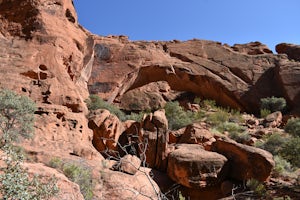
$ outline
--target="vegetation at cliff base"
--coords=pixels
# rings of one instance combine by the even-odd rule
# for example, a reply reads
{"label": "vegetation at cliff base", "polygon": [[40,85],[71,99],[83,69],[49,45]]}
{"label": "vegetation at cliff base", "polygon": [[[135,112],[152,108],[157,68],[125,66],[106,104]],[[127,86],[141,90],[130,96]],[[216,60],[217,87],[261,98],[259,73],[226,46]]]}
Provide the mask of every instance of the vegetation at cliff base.
{"label": "vegetation at cliff base", "polygon": [[0,149],[7,155],[4,159],[6,166],[1,169],[3,172],[0,176],[0,189],[3,199],[14,199],[31,200],[48,199],[59,191],[56,185],[56,180],[53,176],[52,180],[42,181],[42,178],[38,176],[30,177],[29,173],[21,166],[24,158],[15,144],[20,138],[31,138],[33,131],[35,104],[28,97],[20,96],[9,90],[0,90],[0,131],[1,135],[0,140]]}

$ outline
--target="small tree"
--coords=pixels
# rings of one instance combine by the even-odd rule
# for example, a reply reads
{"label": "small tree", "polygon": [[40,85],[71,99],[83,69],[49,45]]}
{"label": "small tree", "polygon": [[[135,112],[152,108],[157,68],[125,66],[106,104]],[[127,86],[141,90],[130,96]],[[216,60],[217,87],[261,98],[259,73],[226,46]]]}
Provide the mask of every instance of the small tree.
{"label": "small tree", "polygon": [[9,90],[2,90],[0,93],[0,149],[6,153],[7,155],[5,159],[6,167],[2,169],[4,173],[0,175],[0,190],[4,199],[22,199],[26,200],[48,198],[59,192],[56,186],[56,181],[54,178],[47,184],[42,183],[38,177],[36,176],[30,179],[26,170],[22,168],[21,164],[23,161],[23,156],[18,153],[14,145],[14,143],[21,137],[28,138],[32,135],[34,122],[34,118],[35,104],[28,97],[20,96]]}
{"label": "small tree", "polygon": [[261,101],[261,109],[269,110],[269,111],[273,112],[280,111],[284,111],[286,108],[286,100],[282,97],[277,97],[271,96],[273,97],[262,98]]}

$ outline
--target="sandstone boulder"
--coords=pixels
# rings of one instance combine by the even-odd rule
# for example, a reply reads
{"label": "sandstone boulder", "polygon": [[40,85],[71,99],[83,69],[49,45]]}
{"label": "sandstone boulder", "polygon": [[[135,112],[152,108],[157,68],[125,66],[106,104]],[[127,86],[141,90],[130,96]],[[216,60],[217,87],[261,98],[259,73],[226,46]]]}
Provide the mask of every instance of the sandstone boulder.
{"label": "sandstone boulder", "polygon": [[274,166],[275,165],[272,154],[264,150],[257,148],[237,143],[235,141],[218,139],[212,146],[212,150],[218,153],[224,155],[228,159],[229,169],[230,169],[229,173],[229,177],[234,179],[243,181],[244,180],[248,180],[252,178],[256,179],[260,181],[265,181],[269,177]]}
{"label": "sandstone boulder", "polygon": [[275,128],[275,127],[279,127],[281,125],[282,121],[282,113],[279,111],[272,113],[265,117],[265,118],[264,122],[266,127]]}
{"label": "sandstone boulder", "polygon": [[208,129],[208,128],[198,123],[199,124],[195,123],[194,124],[188,125],[185,130],[178,143],[196,144],[200,144],[202,146],[207,150],[209,150],[211,146],[211,145],[215,140],[214,136]]}
{"label": "sandstone boulder", "polygon": [[186,187],[193,188],[202,188],[211,186],[219,184],[222,179],[226,174],[226,169],[225,165],[227,160],[224,156],[214,152],[205,151],[200,145],[196,144],[179,144],[175,146],[175,150],[170,153],[168,159],[168,164],[167,173],[172,180]]}
{"label": "sandstone boulder", "polygon": [[120,160],[117,164],[117,169],[121,171],[132,175],[136,174],[139,169],[141,165],[141,160],[137,157],[133,155],[128,154],[126,155],[120,159]]}
{"label": "sandstone boulder", "polygon": [[281,44],[277,44],[275,48],[277,53],[282,54],[288,54],[286,55],[290,58],[288,59],[293,59],[297,61],[300,61],[300,45],[291,44],[285,43],[279,43]]}
{"label": "sandstone boulder", "polygon": [[171,144],[175,144],[173,143],[177,144],[184,133],[186,128],[187,127],[182,127],[184,128],[181,128],[177,130],[170,130],[169,133],[169,143]]}
{"label": "sandstone boulder", "polygon": [[117,152],[119,147],[118,143],[120,135],[123,133],[124,129],[122,122],[116,116],[112,114],[107,110],[100,110],[102,109],[91,112],[89,115],[89,124],[88,122],[89,128],[93,129],[93,144],[98,151],[108,155],[115,155]]}

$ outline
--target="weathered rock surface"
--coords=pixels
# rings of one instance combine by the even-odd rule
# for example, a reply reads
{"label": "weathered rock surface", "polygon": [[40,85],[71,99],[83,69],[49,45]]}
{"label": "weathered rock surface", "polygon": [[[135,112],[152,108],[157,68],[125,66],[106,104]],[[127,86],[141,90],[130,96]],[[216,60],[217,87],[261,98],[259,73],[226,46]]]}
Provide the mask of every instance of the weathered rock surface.
{"label": "weathered rock surface", "polygon": [[116,171],[105,171],[102,176],[103,182],[103,194],[102,199],[110,199],[114,200],[123,199],[134,199],[139,200],[154,199],[158,199],[158,197],[160,190],[156,183],[152,180],[149,174],[152,169],[146,168],[141,168],[135,175],[131,175]]}
{"label": "weathered rock surface", "polygon": [[133,155],[128,154],[126,155],[120,159],[118,166],[119,170],[126,173],[134,175],[136,173],[137,173],[141,165],[141,161],[138,157]]}
{"label": "weathered rock surface", "polygon": [[147,164],[151,167],[165,171],[167,167],[168,145],[168,141],[169,139],[167,131],[168,129],[168,122],[165,115],[165,111],[163,110],[158,110],[153,113],[153,115],[151,114],[146,117],[142,123],[141,127],[142,127],[140,136],[144,139],[139,140],[144,142],[145,147],[147,147],[145,152],[146,160]]}
{"label": "weathered rock surface", "polygon": [[272,128],[279,127],[282,122],[282,113],[279,111],[272,113],[265,117],[264,124],[265,122],[266,127],[270,127]]}
{"label": "weathered rock surface", "polygon": [[180,138],[178,143],[194,144],[198,144],[202,146],[207,150],[210,150],[212,143],[216,141],[213,134],[209,131],[207,127],[206,127],[202,124],[203,125],[195,123],[191,125],[189,125],[187,126],[183,134]]}
{"label": "weathered rock surface", "polygon": [[95,148],[100,152],[104,153],[108,155],[115,155],[119,148],[118,142],[119,140],[120,135],[123,133],[124,129],[122,122],[115,115],[111,114],[108,110],[100,109],[101,110],[92,111],[89,115],[89,122],[88,124],[89,128],[93,130],[93,141],[92,141]]}
{"label": "weathered rock surface", "polygon": [[274,166],[275,165],[272,154],[264,150],[257,148],[237,143],[238,142],[227,140],[227,141],[219,139],[214,143],[213,142],[212,150],[218,153],[224,155],[228,160],[230,172],[229,170],[229,177],[234,179],[243,181],[244,180],[248,180],[252,178],[261,181],[265,181],[269,177]]}
{"label": "weathered rock surface", "polygon": [[147,84],[141,87],[136,88],[125,93],[119,100],[114,100],[120,102],[120,108],[131,111],[155,110],[156,110],[164,107],[167,101],[171,101],[175,99],[181,93],[171,90],[171,89],[167,82],[163,81],[157,81],[159,82],[155,82]]}
{"label": "weathered rock surface", "polygon": [[180,144],[175,147],[175,150],[170,153],[168,159],[168,165],[167,172],[170,178],[174,181],[186,187],[193,188],[202,188],[217,185],[226,175],[226,170],[227,169],[223,168],[227,160],[224,156],[214,152],[205,151],[200,145],[194,144]]}
{"label": "weathered rock surface", "polygon": [[276,52],[280,54],[288,54],[286,55],[290,58],[288,59],[293,59],[297,61],[300,61],[300,45],[291,44],[285,43],[281,43],[277,45],[276,46]]}
{"label": "weathered rock surface", "polygon": [[[146,85],[152,82],[166,81],[172,90],[179,91],[187,91],[195,94],[203,98],[214,99],[220,104],[252,112],[259,112],[260,98],[272,96],[282,96],[290,100],[290,103],[295,102],[289,93],[294,93],[287,83],[284,88],[280,73],[286,65],[290,65],[293,63],[284,55],[275,55],[264,45],[257,42],[241,45],[236,45],[232,48],[216,42],[199,40],[193,40],[182,42],[177,41],[165,42],[146,42],[144,41],[132,42],[123,37],[95,37],[95,44],[102,47],[110,54],[104,59],[96,57],[93,66],[93,72],[88,84],[91,92],[96,93],[109,100],[118,102],[124,95],[124,100],[137,93],[136,89]],[[151,102],[152,95],[141,95],[141,99],[136,102],[149,98],[146,102]],[[158,100],[158,104],[150,103],[156,107],[162,99],[156,96]],[[292,76],[292,71],[285,72]]]}
{"label": "weathered rock surface", "polygon": [[299,100],[300,102],[300,86],[299,88],[300,82],[300,63],[298,62],[287,62],[281,61],[281,64],[278,70],[278,74],[279,84],[283,90],[285,99],[286,99],[289,104],[290,109],[296,114],[300,115]]}
{"label": "weathered rock surface", "polygon": [[102,159],[100,155],[91,144],[92,132],[87,125],[88,122],[85,116],[87,110],[84,100],[88,97],[87,82],[91,71],[93,56],[93,42],[89,33],[80,27],[77,23],[77,16],[72,1],[68,0],[47,1],[41,0],[26,0],[21,2],[16,0],[4,0],[0,2],[0,31],[2,36],[0,38],[0,67],[1,71],[0,80],[1,88],[7,88],[15,91],[20,94],[28,96],[37,103],[38,110],[36,111],[35,136],[33,140],[25,141],[23,145],[25,149],[35,156],[38,160],[42,161],[50,155],[58,155],[66,157],[73,155],[77,155],[89,159]]}

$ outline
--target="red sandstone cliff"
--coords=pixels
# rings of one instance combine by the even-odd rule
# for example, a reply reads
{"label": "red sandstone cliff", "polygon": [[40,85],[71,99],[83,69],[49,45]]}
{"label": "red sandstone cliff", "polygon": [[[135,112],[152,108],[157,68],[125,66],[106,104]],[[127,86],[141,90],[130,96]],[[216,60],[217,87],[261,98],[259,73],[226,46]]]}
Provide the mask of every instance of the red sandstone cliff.
{"label": "red sandstone cliff", "polygon": [[[74,7],[71,0],[26,0],[22,1],[12,0],[0,0],[0,87],[11,89],[22,95],[27,95],[36,102],[38,108],[36,112],[35,135],[34,139],[24,141],[22,145],[35,161],[46,163],[53,157],[59,157],[72,160],[82,160],[95,169],[95,176],[99,176],[99,162],[104,159],[95,149],[92,144],[93,131],[88,128],[87,109],[84,100],[88,98],[89,93],[97,94],[109,101],[121,106],[124,110],[140,110],[140,107],[134,107],[134,103],[140,100],[135,97],[142,97],[146,108],[154,108],[162,106],[165,101],[176,99],[178,92],[187,92],[202,97],[216,100],[219,104],[254,113],[258,112],[261,98],[272,96],[284,97],[288,102],[290,111],[299,114],[300,88],[300,65],[297,58],[293,52],[298,51],[299,47],[278,46],[278,52],[287,54],[274,54],[264,45],[258,42],[241,45],[228,46],[217,42],[200,40],[157,42],[136,41],[132,42],[125,36],[112,36],[106,37],[94,35],[79,25]],[[113,185],[126,175],[114,174],[114,180],[108,183]]]}

